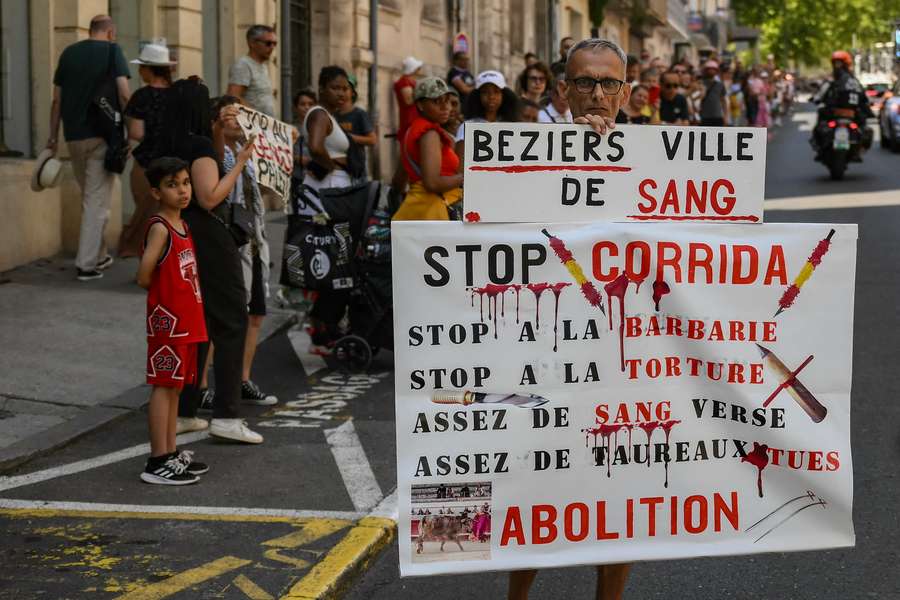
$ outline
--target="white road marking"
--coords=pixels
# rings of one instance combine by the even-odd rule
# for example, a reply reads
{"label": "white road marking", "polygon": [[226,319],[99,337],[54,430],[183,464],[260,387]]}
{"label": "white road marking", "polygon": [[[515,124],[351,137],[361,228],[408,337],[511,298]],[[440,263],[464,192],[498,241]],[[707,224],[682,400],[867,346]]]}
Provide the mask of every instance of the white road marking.
{"label": "white road marking", "polygon": [[[10,477],[0,477],[0,492],[45,481],[64,476],[70,475],[150,453],[150,443],[145,443],[107,454],[23,475]],[[207,430],[179,435],[176,439],[179,445],[184,445],[205,439],[210,435]]]}
{"label": "white road marking", "polygon": [[342,477],[344,484],[356,510],[360,512],[365,512],[370,510],[382,500],[383,494],[379,486],[354,428],[352,419],[348,419],[345,423],[335,429],[323,430]]}
{"label": "white road marking", "polygon": [[164,505],[144,505],[32,500],[0,499],[0,509],[20,509],[33,510],[38,509],[68,511],[103,512],[117,513],[128,512],[136,513],[193,514],[213,516],[303,518],[324,518],[348,520],[357,520],[366,514],[352,511],[329,511],[270,509],[235,507],[186,506]]}
{"label": "white road marking", "polygon": [[900,205],[900,190],[887,190],[885,191],[844,193],[794,197],[766,200],[764,204],[764,211],[783,210],[810,210],[872,207]]}
{"label": "white road marking", "polygon": [[398,508],[397,489],[387,496],[370,512],[368,516],[386,518],[396,521],[398,520]]}
{"label": "white road marking", "polygon": [[287,333],[288,338],[293,348],[295,353],[300,361],[307,376],[311,375],[328,367],[323,357],[310,353],[309,349],[312,343],[310,336],[302,326],[292,327]]}

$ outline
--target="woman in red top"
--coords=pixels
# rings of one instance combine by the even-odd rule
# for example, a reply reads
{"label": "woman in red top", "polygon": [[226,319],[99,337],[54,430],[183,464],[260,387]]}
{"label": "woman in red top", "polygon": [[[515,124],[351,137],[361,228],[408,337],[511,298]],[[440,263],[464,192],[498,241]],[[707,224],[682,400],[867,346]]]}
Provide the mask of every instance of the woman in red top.
{"label": "woman in red top", "polygon": [[442,127],[450,115],[450,91],[445,82],[437,77],[429,77],[418,81],[415,90],[415,99],[419,115],[410,125],[401,142],[401,159],[410,181],[409,191],[393,219],[398,220],[448,220],[448,208],[461,199],[463,176],[459,172],[459,159],[453,148],[454,141]]}

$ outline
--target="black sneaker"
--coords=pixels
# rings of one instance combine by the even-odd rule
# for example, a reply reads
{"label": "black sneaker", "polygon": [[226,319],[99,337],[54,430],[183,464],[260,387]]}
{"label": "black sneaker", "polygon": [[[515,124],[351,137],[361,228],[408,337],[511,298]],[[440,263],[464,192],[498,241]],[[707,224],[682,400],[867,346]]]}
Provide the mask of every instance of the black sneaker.
{"label": "black sneaker", "polygon": [[177,451],[169,456],[185,466],[185,471],[190,474],[195,475],[203,474],[209,471],[208,465],[193,459],[194,452],[189,450]]}
{"label": "black sneaker", "polygon": [[263,393],[259,388],[252,380],[242,381],[242,401],[247,404],[251,404],[263,406],[270,406],[278,403],[277,397]]}
{"label": "black sneaker", "polygon": [[98,270],[87,270],[77,269],[77,279],[80,281],[88,281],[98,279],[103,277],[103,273]]}
{"label": "black sneaker", "polygon": [[215,394],[215,390],[208,388],[200,390],[201,398],[198,408],[200,410],[211,411],[213,410],[213,406]]}
{"label": "black sneaker", "polygon": [[147,483],[165,485],[188,485],[200,481],[198,476],[187,472],[185,466],[175,458],[166,457],[161,460],[148,460],[145,470],[140,475],[141,480]]}
{"label": "black sneaker", "polygon": [[105,270],[112,266],[114,260],[111,255],[107,255],[97,263],[95,269],[99,271]]}

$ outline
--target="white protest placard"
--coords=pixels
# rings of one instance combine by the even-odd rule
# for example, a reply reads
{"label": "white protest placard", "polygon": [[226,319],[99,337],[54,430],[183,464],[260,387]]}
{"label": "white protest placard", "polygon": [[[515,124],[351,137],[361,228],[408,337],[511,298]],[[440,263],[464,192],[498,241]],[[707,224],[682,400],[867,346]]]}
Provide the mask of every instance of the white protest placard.
{"label": "white protest placard", "polygon": [[292,126],[265,114],[239,104],[238,121],[246,138],[256,135],[255,150],[253,160],[257,183],[270,189],[283,198],[289,193],[290,177],[293,170]]}
{"label": "white protest placard", "polygon": [[480,222],[592,222],[601,221],[762,223],[763,216],[766,146],[765,128],[619,125],[602,137],[585,125],[514,123],[467,123],[465,130],[464,200],[466,213]]}
{"label": "white protest placard", "polygon": [[609,563],[853,546],[850,398],[856,226],[812,224],[710,225],[696,223],[486,224],[395,222],[392,226],[400,567],[403,576]]}

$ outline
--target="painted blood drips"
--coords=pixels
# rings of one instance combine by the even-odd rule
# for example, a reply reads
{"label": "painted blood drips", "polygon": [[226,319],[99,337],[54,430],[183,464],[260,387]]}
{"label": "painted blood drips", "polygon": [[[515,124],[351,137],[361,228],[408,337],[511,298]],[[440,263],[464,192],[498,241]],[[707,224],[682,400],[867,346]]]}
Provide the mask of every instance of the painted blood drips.
{"label": "painted blood drips", "polygon": [[540,329],[540,298],[542,293],[548,289],[550,289],[550,284],[543,282],[542,283],[528,284],[525,286],[535,295],[536,305],[536,328]]}
{"label": "painted blood drips", "polygon": [[650,466],[650,462],[649,450],[651,442],[652,436],[653,431],[659,426],[659,422],[655,421],[648,422],[644,422],[638,423],[638,427],[644,430],[647,436],[648,454],[647,459],[648,469]]}
{"label": "painted blood drips", "polygon": [[762,471],[769,464],[768,445],[753,441],[753,450],[741,458],[741,462],[747,462],[757,467],[758,471],[758,476],[757,481],[759,497],[763,498],[762,475]]}
{"label": "painted blood drips", "polygon": [[[598,449],[598,435],[601,439],[600,446],[604,451],[607,469],[607,476],[611,478],[611,465],[615,458],[618,447],[618,432],[627,430],[628,436],[628,464],[633,463],[634,455],[632,443],[632,432],[635,427],[641,428],[647,436],[647,445],[646,460],[648,468],[652,465],[652,434],[657,428],[662,429],[665,435],[665,442],[668,449],[670,442],[670,434],[672,429],[682,421],[671,419],[666,421],[610,423],[599,424],[594,427],[582,430],[585,435],[585,448],[589,447],[591,436],[593,440],[593,450]],[[668,466],[669,460],[665,460],[664,464],[665,472],[665,487],[668,487]]]}
{"label": "painted blood drips", "polygon": [[[496,340],[498,336],[497,331],[497,297],[505,298],[505,294],[512,286],[508,285],[492,284],[492,283],[480,288],[473,288],[472,293],[480,295],[481,313],[480,317],[482,323],[484,322],[483,305],[484,296],[488,296],[488,318],[493,319],[494,331],[494,337]],[[505,305],[505,300],[501,303]]]}
{"label": "painted blood drips", "polygon": [[657,279],[652,286],[653,294],[652,298],[655,305],[655,311],[660,311],[660,302],[663,296],[671,292],[669,285],[663,279]]}
{"label": "painted blood drips", "polygon": [[[615,449],[618,445],[617,440],[618,431],[625,426],[621,424],[602,424],[597,427],[583,430],[587,434],[593,436],[593,447],[597,448],[597,436],[600,435],[603,439],[602,443],[606,453],[607,476],[611,478],[611,472],[610,468],[613,458]],[[614,443],[609,437],[615,435]],[[586,448],[587,446],[588,438],[586,434]]]}
{"label": "painted blood drips", "polygon": [[[682,422],[679,420],[669,420],[667,421],[663,421],[659,423],[665,434],[666,445],[669,446],[669,441],[671,430],[674,426]],[[667,455],[665,462],[664,460],[665,476],[664,487],[668,488],[668,467],[669,461]]]}
{"label": "painted blood drips", "polygon": [[609,306],[609,312],[608,317],[610,330],[613,330],[612,313],[612,297],[618,298],[620,306],[619,314],[620,314],[619,334],[620,344],[620,367],[622,372],[625,372],[624,351],[624,339],[625,297],[629,283],[634,283],[636,288],[636,293],[644,279],[633,280],[629,278],[624,272],[618,277],[604,286],[607,297],[607,302]]}
{"label": "painted blood drips", "polygon": [[559,300],[562,290],[570,285],[568,282],[560,282],[550,286],[550,290],[553,292],[555,300],[554,315],[554,345],[553,350],[555,353],[558,349],[558,318]]}

